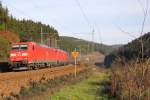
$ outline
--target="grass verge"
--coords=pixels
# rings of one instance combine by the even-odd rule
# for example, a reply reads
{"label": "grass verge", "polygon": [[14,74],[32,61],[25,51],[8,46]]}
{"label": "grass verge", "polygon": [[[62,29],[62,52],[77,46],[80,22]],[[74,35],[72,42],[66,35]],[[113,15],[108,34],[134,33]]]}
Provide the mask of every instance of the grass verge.
{"label": "grass verge", "polygon": [[66,87],[59,92],[47,98],[47,100],[112,100],[113,98],[109,96],[110,92],[110,76],[109,72],[104,69],[96,71],[89,77],[89,78],[80,82],[75,85],[74,85],[67,87]]}

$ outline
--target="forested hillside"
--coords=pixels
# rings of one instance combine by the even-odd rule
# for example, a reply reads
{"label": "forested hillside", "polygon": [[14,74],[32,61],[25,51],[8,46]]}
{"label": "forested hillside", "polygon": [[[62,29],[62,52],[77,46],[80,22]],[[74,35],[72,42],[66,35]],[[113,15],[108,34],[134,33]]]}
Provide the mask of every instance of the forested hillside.
{"label": "forested hillside", "polygon": [[8,55],[8,52],[10,48],[10,44],[13,42],[26,41],[32,41],[39,42],[40,40],[41,27],[42,27],[43,33],[50,33],[45,36],[47,37],[53,37],[58,38],[58,33],[56,29],[55,29],[51,26],[43,24],[40,22],[35,22],[31,20],[24,20],[26,19],[20,20],[15,18],[11,15],[9,13],[8,9],[3,7],[2,3],[0,1],[0,44],[4,44],[5,45],[0,45],[0,59],[6,59]]}
{"label": "forested hillside", "polygon": [[54,35],[52,36],[58,36],[58,34],[56,33],[58,33],[56,29],[55,29],[51,26],[43,24],[40,22],[35,22],[31,20],[24,20],[26,19],[20,20],[15,18],[11,15],[9,15],[9,12],[7,8],[3,8],[2,3],[0,3],[0,30],[8,30],[15,33],[18,33],[21,39],[21,41],[26,41],[34,39],[34,41],[38,41],[40,37],[41,30],[41,26],[43,30],[43,33],[50,33]]}
{"label": "forested hillside", "polygon": [[76,48],[78,48],[76,49],[82,53],[82,54],[86,54],[91,52],[93,51],[97,51],[103,53],[105,55],[106,55],[115,50],[119,48],[121,45],[116,45],[112,46],[114,45],[110,46],[106,45],[97,43],[95,43],[88,41],[84,40],[71,37],[62,36],[59,38],[60,40],[59,42],[58,40],[58,44],[60,48],[68,51],[68,52],[72,51]]}
{"label": "forested hillside", "polygon": [[109,67],[110,67],[110,66],[117,57],[121,58],[122,59],[126,62],[127,62],[134,59],[140,58],[142,57],[141,48],[141,41],[140,41],[142,37],[144,49],[144,58],[146,58],[150,57],[150,32],[149,32],[147,33],[141,37],[138,37],[140,38],[134,40],[126,45],[125,45],[117,50],[118,51],[115,51],[111,53],[105,57],[105,65]]}

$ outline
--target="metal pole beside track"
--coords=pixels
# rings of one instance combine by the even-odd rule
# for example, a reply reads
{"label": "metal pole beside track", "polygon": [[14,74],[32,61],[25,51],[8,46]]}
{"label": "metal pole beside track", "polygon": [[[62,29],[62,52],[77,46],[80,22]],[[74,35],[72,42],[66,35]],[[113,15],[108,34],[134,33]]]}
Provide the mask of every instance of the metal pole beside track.
{"label": "metal pole beside track", "polygon": [[41,44],[43,44],[43,30],[41,26]]}
{"label": "metal pole beside track", "polygon": [[[76,67],[77,61],[77,57],[75,57],[75,78],[76,76],[76,69],[77,65]],[[76,53],[76,49],[75,47],[75,51]]]}

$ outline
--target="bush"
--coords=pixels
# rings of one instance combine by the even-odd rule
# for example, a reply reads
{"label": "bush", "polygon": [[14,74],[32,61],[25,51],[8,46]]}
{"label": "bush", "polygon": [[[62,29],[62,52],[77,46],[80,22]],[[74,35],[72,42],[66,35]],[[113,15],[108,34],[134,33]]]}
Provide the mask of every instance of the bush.
{"label": "bush", "polygon": [[29,93],[29,89],[25,87],[21,87],[20,92],[19,94],[23,97],[27,96],[31,93]]}
{"label": "bush", "polygon": [[[72,84],[73,84],[77,83],[86,78],[90,75],[91,69],[89,68],[85,70],[77,73],[77,77],[75,79],[74,74],[70,74],[59,77],[55,77],[55,79],[51,79],[47,80],[44,78],[44,75],[39,82],[37,81],[30,80],[29,88],[23,87],[21,87],[20,94],[21,96],[19,97],[24,98],[30,98],[30,97],[44,92],[48,90],[49,90],[49,93],[50,91],[52,95],[54,92],[59,90],[61,86]],[[18,97],[12,96],[13,97],[17,98]]]}
{"label": "bush", "polygon": [[41,83],[34,81],[33,80],[30,84],[30,88],[29,89],[32,93],[36,93],[43,92],[47,90],[45,85]]}
{"label": "bush", "polygon": [[148,98],[148,90],[150,87],[150,59],[146,59],[146,60],[143,61],[143,60],[132,61],[127,64],[123,63],[124,62],[120,60],[120,61],[114,63],[112,69],[111,67],[112,77],[111,76],[112,83],[112,94],[117,96],[119,98],[117,99],[130,100],[146,100],[144,99]]}

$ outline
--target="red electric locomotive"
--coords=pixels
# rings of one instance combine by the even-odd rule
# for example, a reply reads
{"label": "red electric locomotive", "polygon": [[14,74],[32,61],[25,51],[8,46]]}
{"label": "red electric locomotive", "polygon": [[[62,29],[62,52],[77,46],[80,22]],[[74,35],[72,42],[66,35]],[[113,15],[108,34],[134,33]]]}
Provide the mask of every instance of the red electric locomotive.
{"label": "red electric locomotive", "polygon": [[59,49],[46,47],[46,46],[39,45],[33,42],[18,42],[20,43],[16,43],[12,44],[12,48],[10,52],[10,59],[9,57],[10,67],[14,70],[22,70],[31,69],[35,69],[43,67],[48,67],[60,65],[66,64],[68,61],[68,56],[67,52],[64,51]]}

